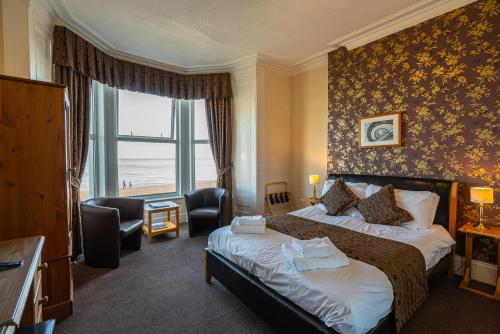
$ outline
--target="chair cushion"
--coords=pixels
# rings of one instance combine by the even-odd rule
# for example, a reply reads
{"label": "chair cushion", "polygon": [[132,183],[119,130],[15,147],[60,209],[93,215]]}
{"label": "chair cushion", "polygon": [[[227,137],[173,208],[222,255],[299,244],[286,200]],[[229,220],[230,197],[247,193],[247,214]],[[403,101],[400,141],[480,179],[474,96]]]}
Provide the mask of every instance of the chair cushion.
{"label": "chair cushion", "polygon": [[128,220],[120,221],[120,237],[123,238],[128,236],[142,227],[143,223],[143,219],[134,219],[132,220]]}
{"label": "chair cushion", "polygon": [[190,218],[201,219],[207,219],[211,220],[213,219],[217,219],[219,214],[219,208],[217,207],[201,207],[203,208],[198,208],[191,211],[189,213]]}

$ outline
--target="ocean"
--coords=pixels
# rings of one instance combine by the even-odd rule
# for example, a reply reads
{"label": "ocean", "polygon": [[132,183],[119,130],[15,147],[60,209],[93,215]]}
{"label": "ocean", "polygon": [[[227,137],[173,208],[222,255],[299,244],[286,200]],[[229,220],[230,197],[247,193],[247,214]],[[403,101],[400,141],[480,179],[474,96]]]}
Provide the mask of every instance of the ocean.
{"label": "ocean", "polygon": [[[118,159],[118,185],[121,189],[124,180],[128,188],[130,182],[133,187],[146,186],[166,185],[175,184],[176,173],[175,168],[175,159]],[[216,172],[213,159],[197,159],[195,162],[195,178],[197,182],[202,181],[211,181],[216,179]],[[82,177],[81,188],[82,192],[88,190],[89,186],[89,175],[87,169]]]}

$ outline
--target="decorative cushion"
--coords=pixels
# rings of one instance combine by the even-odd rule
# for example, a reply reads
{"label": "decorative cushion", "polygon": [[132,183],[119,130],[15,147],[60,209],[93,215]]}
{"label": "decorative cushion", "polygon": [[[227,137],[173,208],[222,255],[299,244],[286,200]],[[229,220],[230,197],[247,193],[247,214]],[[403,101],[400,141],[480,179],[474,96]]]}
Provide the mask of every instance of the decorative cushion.
{"label": "decorative cushion", "polygon": [[398,207],[395,198],[394,189],[392,185],[385,185],[382,189],[357,203],[357,207],[360,212],[368,223],[387,225],[400,225],[413,219],[410,213],[405,210]]}
{"label": "decorative cushion", "polygon": [[[414,230],[422,230],[431,228],[434,221],[435,216],[440,197],[435,193],[428,191],[413,191],[398,189],[394,189],[395,197],[397,206],[409,212],[414,219],[404,224],[401,226]],[[377,185],[369,185],[366,189],[366,198],[383,188]]]}
{"label": "decorative cushion", "polygon": [[353,207],[358,203],[359,199],[347,186],[342,178],[340,178],[335,181],[324,195],[320,199],[321,203],[325,206],[327,210],[327,214],[332,215],[336,215],[340,214],[344,211]]}

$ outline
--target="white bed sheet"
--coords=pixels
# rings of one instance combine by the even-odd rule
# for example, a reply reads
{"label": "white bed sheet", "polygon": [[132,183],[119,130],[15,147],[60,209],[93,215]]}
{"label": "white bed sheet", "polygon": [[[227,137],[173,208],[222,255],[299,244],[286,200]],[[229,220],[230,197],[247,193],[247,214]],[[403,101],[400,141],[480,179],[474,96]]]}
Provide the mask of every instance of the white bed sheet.
{"label": "white bed sheet", "polygon": [[[285,259],[281,251],[281,244],[293,238],[268,228],[265,235],[245,234],[233,234],[227,226],[218,229],[211,233],[208,240],[209,248],[225,257],[256,276],[265,284],[312,314],[320,318],[326,325],[342,333],[364,333],[374,327],[384,317],[391,312],[393,297],[392,285],[387,277],[381,270],[364,262],[351,259],[351,265],[343,268],[296,272]],[[413,245],[421,251],[424,256],[427,269],[433,267],[442,258],[451,251],[451,247],[455,242],[446,230],[441,225],[434,225],[428,230],[411,230],[401,227],[368,224],[361,218],[342,216],[329,216],[316,207],[309,207],[290,214],[325,223],[336,225],[356,231]]]}

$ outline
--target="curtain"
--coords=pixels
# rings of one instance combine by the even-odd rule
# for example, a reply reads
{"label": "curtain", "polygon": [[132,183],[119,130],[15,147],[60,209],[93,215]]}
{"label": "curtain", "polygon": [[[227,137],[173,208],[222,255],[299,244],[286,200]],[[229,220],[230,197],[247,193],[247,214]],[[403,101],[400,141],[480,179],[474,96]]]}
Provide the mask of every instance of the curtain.
{"label": "curtain", "polygon": [[64,26],[54,26],[54,36],[53,59],[54,64],[64,66],[109,86],[125,90],[133,91],[180,99],[204,99],[214,97],[232,97],[230,73],[186,74],[179,74],[115,58],[102,51]]}
{"label": "curtain", "polygon": [[73,239],[72,242],[72,258],[74,259],[82,253],[81,227],[80,206],[80,184],[84,171],[88,152],[89,140],[89,128],[90,124],[89,120],[91,99],[91,79],[69,68],[55,65],[55,82],[66,86],[69,100],[70,118],[70,125],[69,134],[70,138],[71,184],[71,227]]}
{"label": "curtain", "polygon": [[232,159],[232,100],[229,96],[225,98],[206,98],[206,113],[210,145],[213,155],[217,172],[217,186],[225,188],[229,192],[228,205],[228,209],[224,215],[224,221],[226,224],[233,215],[232,202],[232,170],[233,166]]}
{"label": "curtain", "polygon": [[[54,26],[53,61],[55,68],[55,82],[68,86],[71,120],[71,157],[73,170],[71,199],[72,207],[73,257],[81,254],[81,227],[79,190],[88,152],[91,81],[95,80],[112,87],[116,88],[178,99],[205,99],[207,104],[207,119],[209,120],[210,142],[218,173],[218,185],[227,189],[231,193],[232,187],[231,138],[231,103],[232,95],[230,73],[186,74],[179,74],[115,58],[96,47],[64,26]],[[232,216],[232,204],[228,213]]]}

